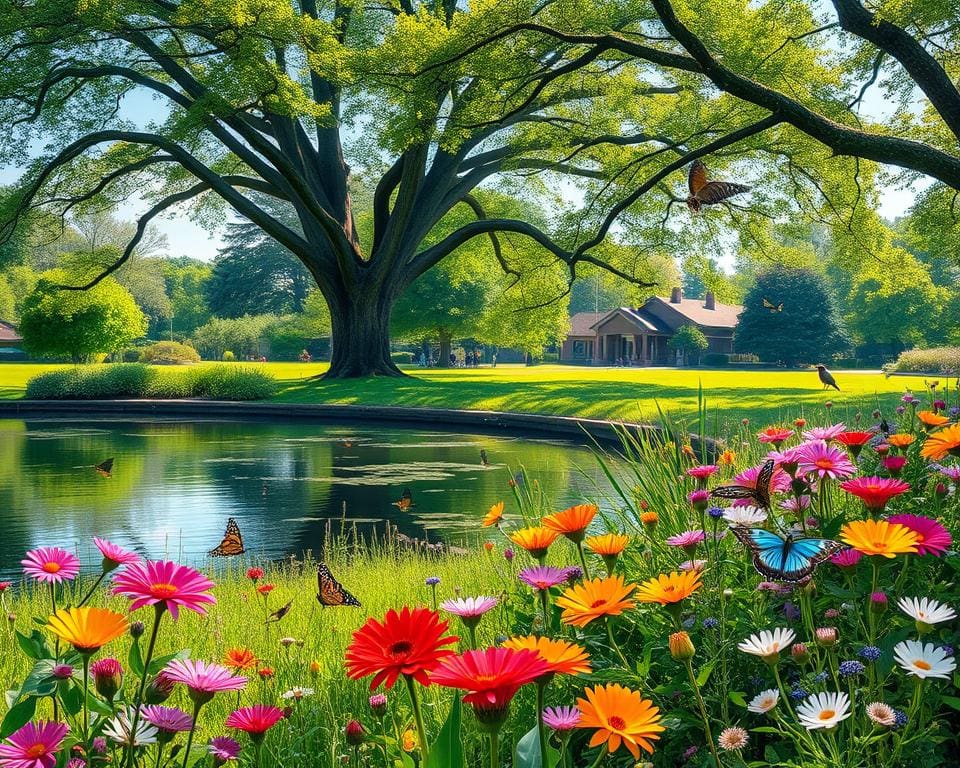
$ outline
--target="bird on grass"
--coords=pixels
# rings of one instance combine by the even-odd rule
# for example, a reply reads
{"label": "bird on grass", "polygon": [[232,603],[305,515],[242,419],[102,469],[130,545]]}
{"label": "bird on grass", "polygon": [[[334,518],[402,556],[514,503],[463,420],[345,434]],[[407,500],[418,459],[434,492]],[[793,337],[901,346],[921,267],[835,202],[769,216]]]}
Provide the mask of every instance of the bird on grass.
{"label": "bird on grass", "polygon": [[832,387],[840,392],[840,388],[830,371],[822,364],[818,364],[816,367],[819,379],[824,386],[823,388],[826,389]]}

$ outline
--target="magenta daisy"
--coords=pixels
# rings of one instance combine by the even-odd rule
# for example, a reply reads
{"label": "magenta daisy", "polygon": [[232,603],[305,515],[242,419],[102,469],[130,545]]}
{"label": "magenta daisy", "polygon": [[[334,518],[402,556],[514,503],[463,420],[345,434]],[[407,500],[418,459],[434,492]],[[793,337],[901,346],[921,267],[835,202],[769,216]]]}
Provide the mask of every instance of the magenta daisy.
{"label": "magenta daisy", "polygon": [[57,762],[57,754],[69,729],[65,724],[41,721],[28,723],[9,736],[4,744],[0,744],[0,764],[7,768],[52,768]]}
{"label": "magenta daisy", "polygon": [[789,498],[781,502],[780,507],[785,510],[799,515],[806,511],[810,507],[811,501],[810,496],[804,495],[802,496]]}
{"label": "magenta daisy", "polygon": [[495,597],[481,596],[475,597],[450,599],[440,604],[440,608],[463,619],[478,619],[487,612],[492,609],[497,605],[498,601]]}
{"label": "magenta daisy", "polygon": [[688,530],[678,534],[667,538],[666,543],[671,546],[687,549],[694,548],[705,540],[705,532],[702,530]]}
{"label": "magenta daisy", "polygon": [[567,580],[567,569],[553,566],[543,566],[527,567],[519,572],[519,577],[523,582],[536,589],[543,590],[562,584]]}
{"label": "magenta daisy", "polygon": [[146,705],[141,708],[141,715],[144,720],[157,728],[161,735],[169,737],[178,732],[190,731],[193,723],[191,716],[179,708],[154,705]]}
{"label": "magenta daisy", "polygon": [[242,690],[246,685],[247,681],[246,677],[234,675],[231,670],[218,664],[188,659],[174,659],[161,671],[167,680],[186,685],[194,701],[207,702],[218,692]]}
{"label": "magenta daisy", "polygon": [[80,561],[75,555],[58,547],[41,547],[25,553],[25,558],[21,561],[24,573],[39,582],[57,584],[74,579],[80,571]]}
{"label": "magenta daisy", "polygon": [[94,537],[93,541],[95,545],[99,550],[103,558],[102,567],[104,572],[108,572],[113,570],[122,565],[130,565],[142,562],[140,556],[113,543],[106,540]]}
{"label": "magenta daisy", "polygon": [[581,711],[575,706],[564,706],[560,707],[546,707],[543,712],[542,719],[544,724],[553,730],[559,732],[566,732],[577,728],[581,718]]}
{"label": "magenta daisy", "polygon": [[960,484],[960,466],[939,466],[939,472],[955,484]]}
{"label": "magenta daisy", "polygon": [[227,762],[236,760],[240,753],[241,747],[239,743],[230,737],[222,736],[211,738],[207,749],[214,759],[215,765],[222,765]]}
{"label": "magenta daisy", "polygon": [[856,469],[850,460],[846,451],[829,445],[824,440],[816,440],[800,446],[799,455],[799,469],[803,474],[811,473],[815,474],[820,478],[841,479],[849,477],[856,473]]}
{"label": "magenta daisy", "polygon": [[225,723],[226,727],[244,731],[255,740],[261,739],[265,733],[283,718],[283,710],[271,705],[258,704],[251,706],[243,707],[235,710],[228,716]]}
{"label": "magenta daisy", "polygon": [[948,550],[952,544],[952,537],[949,531],[939,522],[935,519],[923,516],[910,514],[895,514],[887,518],[890,523],[898,523],[905,526],[915,533],[917,537],[917,555],[931,554],[939,556]]}
{"label": "magenta daisy", "polygon": [[855,549],[851,548],[839,552],[831,556],[828,561],[841,568],[852,568],[856,566],[858,562],[862,559],[863,553]]}
{"label": "magenta daisy", "polygon": [[784,442],[790,439],[794,435],[793,430],[788,428],[771,426],[766,428],[757,435],[758,441],[762,443],[772,444],[778,448]]}
{"label": "magenta daisy", "polygon": [[825,427],[815,427],[802,433],[804,438],[811,441],[820,440],[827,442],[835,438],[842,433],[846,431],[846,427],[844,423],[840,423]]}
{"label": "magenta daisy", "polygon": [[712,465],[702,465],[690,468],[686,470],[686,475],[699,480],[705,480],[718,471],[719,467],[716,465],[710,464]]}
{"label": "magenta daisy", "polygon": [[206,615],[206,605],[215,604],[217,600],[207,592],[214,587],[213,582],[196,570],[170,561],[148,561],[130,565],[114,578],[113,594],[122,595],[132,600],[131,611],[147,605],[156,605],[160,609],[167,609],[175,621],[178,617],[178,612],[181,607]]}

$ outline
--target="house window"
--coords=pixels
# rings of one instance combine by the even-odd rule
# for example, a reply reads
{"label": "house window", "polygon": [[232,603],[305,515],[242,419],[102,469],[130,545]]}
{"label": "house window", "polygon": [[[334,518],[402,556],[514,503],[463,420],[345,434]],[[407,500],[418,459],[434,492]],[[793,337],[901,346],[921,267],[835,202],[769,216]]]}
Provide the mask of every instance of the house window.
{"label": "house window", "polygon": [[573,357],[577,359],[588,359],[593,357],[593,341],[573,341]]}

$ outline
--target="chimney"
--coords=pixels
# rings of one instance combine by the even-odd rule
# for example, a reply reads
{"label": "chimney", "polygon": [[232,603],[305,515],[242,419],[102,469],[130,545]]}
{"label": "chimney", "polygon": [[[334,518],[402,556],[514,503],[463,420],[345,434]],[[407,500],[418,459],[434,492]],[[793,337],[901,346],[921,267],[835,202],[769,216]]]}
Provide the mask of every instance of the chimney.
{"label": "chimney", "polygon": [[681,303],[683,296],[682,287],[673,287],[671,295],[670,303],[679,304]]}
{"label": "chimney", "polygon": [[715,310],[715,297],[712,291],[707,291],[705,295],[705,302],[704,307],[708,310]]}

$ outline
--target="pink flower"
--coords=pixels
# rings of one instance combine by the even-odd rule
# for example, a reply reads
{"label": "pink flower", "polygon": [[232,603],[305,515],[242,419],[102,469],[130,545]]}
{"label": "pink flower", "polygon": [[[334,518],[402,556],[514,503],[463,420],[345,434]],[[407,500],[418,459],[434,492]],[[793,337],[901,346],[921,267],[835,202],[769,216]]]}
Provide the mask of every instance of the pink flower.
{"label": "pink flower", "polygon": [[803,496],[789,498],[783,501],[780,505],[784,510],[798,514],[802,513],[810,507],[811,500],[809,495],[801,495]]}
{"label": "pink flower", "polygon": [[[781,493],[786,491],[790,488],[791,478],[780,466],[776,466],[771,481],[771,493]],[[755,488],[762,465],[759,465],[748,468],[734,477],[734,483],[748,487]],[[732,502],[732,506],[747,506],[756,503],[751,499],[738,499]]]}
{"label": "pink flower", "polygon": [[543,710],[543,723],[553,730],[559,732],[566,732],[575,729],[579,724],[581,717],[581,711],[575,706],[565,706],[561,707],[548,707]]}
{"label": "pink flower", "polygon": [[567,580],[567,569],[553,566],[539,565],[526,568],[520,571],[519,577],[523,582],[536,589],[543,590],[562,584]]}
{"label": "pink flower", "polygon": [[124,595],[133,601],[129,610],[136,610],[146,605],[156,605],[169,611],[175,621],[178,617],[179,608],[183,607],[203,615],[207,613],[205,605],[216,604],[215,598],[206,592],[215,585],[206,576],[191,568],[168,561],[149,561],[133,564],[114,578],[113,594]]}
{"label": "pink flower", "polygon": [[935,519],[923,516],[910,514],[895,514],[887,518],[889,522],[902,524],[914,532],[917,536],[917,555],[931,554],[939,556],[952,546],[952,537],[948,530]]}
{"label": "pink flower", "polygon": [[803,432],[803,437],[807,440],[821,440],[828,442],[847,430],[845,424],[840,423],[825,427],[816,427]]}
{"label": "pink flower", "polygon": [[191,696],[195,702],[203,703],[210,700],[216,692],[243,690],[246,685],[247,677],[233,675],[230,669],[217,664],[187,659],[174,659],[161,671],[167,680],[186,685]]}
{"label": "pink flower", "polygon": [[695,479],[702,480],[708,478],[713,474],[717,472],[719,468],[717,465],[701,465],[686,470],[686,475]]}
{"label": "pink flower", "polygon": [[9,736],[6,743],[0,744],[0,764],[7,768],[52,768],[57,762],[57,753],[69,729],[65,724],[41,721],[28,723]]}
{"label": "pink flower", "polygon": [[941,466],[938,468],[940,473],[956,484],[960,484],[960,466]]}
{"label": "pink flower", "polygon": [[455,615],[463,619],[478,619],[487,612],[496,606],[498,601],[495,597],[479,596],[475,597],[450,599],[440,604],[440,608]]}
{"label": "pink flower", "polygon": [[907,457],[900,455],[888,455],[883,458],[882,462],[885,469],[894,477],[898,476],[907,462]]}
{"label": "pink flower", "polygon": [[702,530],[689,530],[666,539],[666,543],[671,546],[686,548],[692,548],[702,543],[705,539],[705,532]]}
{"label": "pink flower", "polygon": [[710,492],[704,489],[698,489],[691,492],[687,495],[688,500],[695,509],[702,512],[706,507],[710,497]]}
{"label": "pink flower", "polygon": [[859,477],[841,483],[840,488],[860,498],[867,509],[873,512],[881,512],[892,498],[909,490],[910,486],[905,482],[896,479],[876,477]]}
{"label": "pink flower", "polygon": [[246,572],[247,578],[248,578],[255,582],[264,577],[264,572],[262,568],[256,567],[250,567]]}
{"label": "pink flower", "polygon": [[40,582],[57,584],[67,580],[73,580],[80,571],[80,561],[75,555],[58,547],[41,547],[34,550],[28,551],[21,562],[24,573]]}
{"label": "pink flower", "polygon": [[106,540],[94,537],[93,542],[100,551],[103,558],[102,568],[105,573],[113,570],[122,565],[131,565],[141,562],[140,556],[117,545]]}
{"label": "pink flower", "polygon": [[243,707],[235,710],[228,716],[225,723],[226,727],[244,731],[254,738],[261,737],[272,727],[283,718],[283,711],[277,707],[269,705],[258,704],[251,706]]}
{"label": "pink flower", "polygon": [[863,553],[853,548],[844,550],[833,555],[829,558],[830,562],[835,565],[842,568],[854,568],[863,556]]}
{"label": "pink flower", "polygon": [[692,571],[703,571],[707,564],[707,560],[698,559],[693,560],[688,560],[679,564],[678,569],[685,572]]}
{"label": "pink flower", "polygon": [[0,581],[0,594],[4,593],[13,583],[9,581]]}
{"label": "pink flower", "polygon": [[193,723],[191,716],[178,708],[155,705],[147,705],[142,707],[141,712],[143,719],[155,727],[164,734],[169,735],[190,730]]}
{"label": "pink flower", "polygon": [[211,739],[208,745],[208,750],[214,759],[215,765],[222,765],[227,762],[237,759],[241,750],[240,744],[230,737],[220,736]]}
{"label": "pink flower", "polygon": [[852,476],[857,470],[850,460],[846,451],[830,446],[821,439],[801,445],[799,453],[800,459],[799,468],[804,474],[813,473],[822,478],[838,479]]}
{"label": "pink flower", "polygon": [[758,433],[757,437],[759,442],[764,443],[771,443],[777,446],[791,438],[794,434],[793,430],[783,427],[775,427],[771,426]]}

